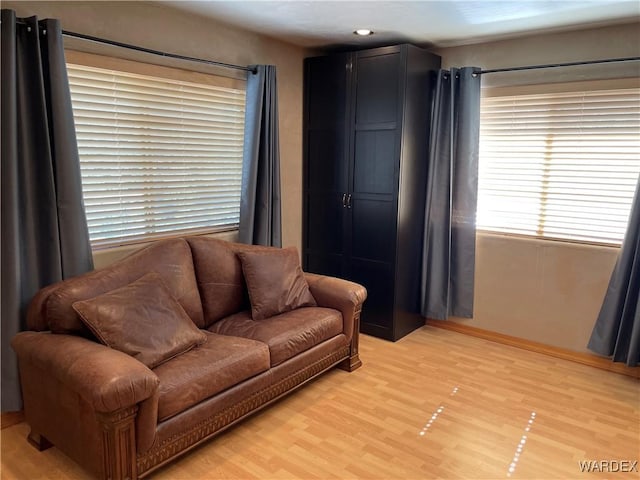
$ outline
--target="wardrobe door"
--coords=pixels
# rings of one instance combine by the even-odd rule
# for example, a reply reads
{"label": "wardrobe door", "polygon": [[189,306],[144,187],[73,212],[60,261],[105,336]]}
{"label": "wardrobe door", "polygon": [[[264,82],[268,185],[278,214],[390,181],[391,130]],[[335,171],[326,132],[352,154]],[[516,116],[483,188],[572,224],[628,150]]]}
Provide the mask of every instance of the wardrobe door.
{"label": "wardrobe door", "polygon": [[358,52],[354,66],[355,86],[352,101],[352,115],[350,189],[351,197],[349,204],[349,277],[362,284],[371,292],[361,319],[363,332],[388,337],[393,326],[394,294],[394,272],[396,241],[397,195],[401,122],[402,58],[399,47],[384,48]]}
{"label": "wardrobe door", "polygon": [[349,55],[339,55],[311,58],[305,59],[305,80],[304,193],[304,216],[303,260],[305,270],[317,273],[334,276],[344,276],[344,270],[346,198],[348,188],[348,137],[347,118],[349,82],[348,61]]}

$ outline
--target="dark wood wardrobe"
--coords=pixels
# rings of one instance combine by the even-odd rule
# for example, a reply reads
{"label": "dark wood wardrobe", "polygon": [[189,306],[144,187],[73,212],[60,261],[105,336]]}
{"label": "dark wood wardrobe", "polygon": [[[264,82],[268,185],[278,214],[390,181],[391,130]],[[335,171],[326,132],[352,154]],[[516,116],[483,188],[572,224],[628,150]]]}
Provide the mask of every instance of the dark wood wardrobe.
{"label": "dark wood wardrobe", "polygon": [[395,341],[423,324],[424,320],[419,314],[420,265],[424,214],[427,154],[430,129],[431,99],[440,57],[414,46],[401,45],[305,58],[304,137],[304,200],[303,263],[307,271],[350,279],[365,286],[368,292],[361,319],[361,332]]}

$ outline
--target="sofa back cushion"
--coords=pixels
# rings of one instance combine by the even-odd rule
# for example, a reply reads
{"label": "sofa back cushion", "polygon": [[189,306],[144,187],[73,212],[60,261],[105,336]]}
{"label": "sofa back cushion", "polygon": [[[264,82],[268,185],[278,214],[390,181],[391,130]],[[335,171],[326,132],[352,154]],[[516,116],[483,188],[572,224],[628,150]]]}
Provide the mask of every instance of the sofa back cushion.
{"label": "sofa back cushion", "polygon": [[241,262],[237,254],[243,252],[280,251],[279,248],[234,243],[204,236],[195,236],[186,238],[191,248],[197,282],[203,307],[205,328],[230,315],[251,308]]}
{"label": "sofa back cushion", "polygon": [[205,328],[225,317],[250,307],[240,260],[236,254],[237,244],[202,236],[187,237],[187,239],[192,251],[194,265],[198,288],[202,302]]}
{"label": "sofa back cushion", "polygon": [[195,276],[191,251],[185,239],[172,239],[156,242],[109,266],[58,283],[46,288],[35,297],[29,308],[27,320],[30,329],[41,330],[48,328],[55,333],[66,333],[86,335],[91,334],[72,307],[73,302],[86,300],[127,285],[150,272],[157,273],[171,294],[184,309],[196,326],[203,328],[203,312]]}

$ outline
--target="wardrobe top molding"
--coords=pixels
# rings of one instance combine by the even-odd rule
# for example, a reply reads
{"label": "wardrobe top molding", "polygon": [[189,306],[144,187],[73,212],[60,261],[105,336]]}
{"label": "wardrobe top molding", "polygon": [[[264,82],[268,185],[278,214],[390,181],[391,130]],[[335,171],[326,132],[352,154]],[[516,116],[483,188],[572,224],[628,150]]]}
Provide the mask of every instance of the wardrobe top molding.
{"label": "wardrobe top molding", "polygon": [[357,54],[363,52],[370,52],[373,54],[380,55],[396,53],[400,51],[402,47],[406,46],[419,49],[426,52],[434,54],[427,49],[411,43],[401,43],[399,44],[370,47],[344,48],[323,50],[314,55],[310,55],[308,58],[336,55],[337,54]]}

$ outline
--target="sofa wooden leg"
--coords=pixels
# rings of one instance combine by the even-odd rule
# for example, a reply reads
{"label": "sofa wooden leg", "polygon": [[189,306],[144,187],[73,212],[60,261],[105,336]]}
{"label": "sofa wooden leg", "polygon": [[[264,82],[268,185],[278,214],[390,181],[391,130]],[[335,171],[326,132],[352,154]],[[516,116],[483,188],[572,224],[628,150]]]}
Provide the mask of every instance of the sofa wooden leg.
{"label": "sofa wooden leg", "polygon": [[36,432],[32,429],[28,435],[27,439],[30,444],[40,451],[43,451],[47,449],[52,447],[54,445],[50,441],[40,434]]}
{"label": "sofa wooden leg", "polygon": [[351,372],[363,365],[359,357],[359,354],[355,353],[357,354],[351,356],[343,361],[338,365],[339,368],[346,371]]}
{"label": "sofa wooden leg", "polygon": [[353,334],[350,347],[350,357],[346,359],[339,364],[339,368],[351,372],[363,365],[359,357],[359,336],[360,318],[361,310],[359,309],[355,312],[354,319],[354,325]]}
{"label": "sofa wooden leg", "polygon": [[102,444],[103,458],[103,480],[137,479],[136,453],[135,446],[135,420],[138,407],[134,406],[109,414],[98,414],[97,417],[103,428]]}

